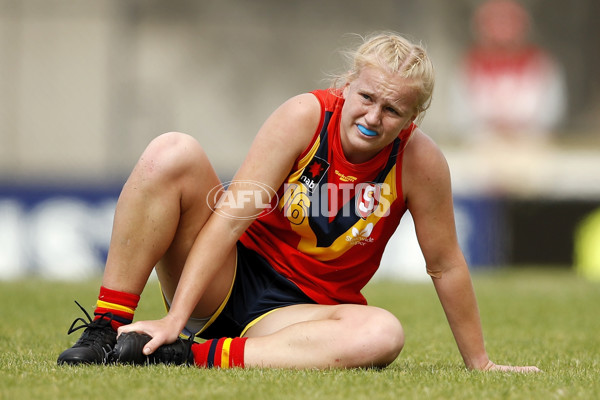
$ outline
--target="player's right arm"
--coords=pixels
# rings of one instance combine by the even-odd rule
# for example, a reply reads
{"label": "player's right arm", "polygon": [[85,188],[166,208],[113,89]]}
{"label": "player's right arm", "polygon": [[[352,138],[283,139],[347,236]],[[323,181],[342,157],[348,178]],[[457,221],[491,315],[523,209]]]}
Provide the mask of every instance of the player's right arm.
{"label": "player's right arm", "polygon": [[[187,259],[167,317],[157,321],[146,321],[128,326],[123,331],[142,331],[153,337],[146,347],[145,354],[151,353],[161,345],[175,340],[187,322],[192,312],[228,255],[242,234],[260,211],[256,206],[255,201],[245,202],[243,207],[234,207],[226,203],[222,204],[218,211],[212,214],[195,240]],[[295,161],[309,144],[313,137],[321,118],[321,109],[317,98],[311,94],[302,94],[287,101],[271,114],[260,129],[255,138],[247,156],[232,181],[256,181],[277,190],[289,173]],[[230,185],[229,194],[232,199],[239,198],[237,191],[244,189],[243,185]],[[259,204],[265,204],[271,201],[263,190]]]}

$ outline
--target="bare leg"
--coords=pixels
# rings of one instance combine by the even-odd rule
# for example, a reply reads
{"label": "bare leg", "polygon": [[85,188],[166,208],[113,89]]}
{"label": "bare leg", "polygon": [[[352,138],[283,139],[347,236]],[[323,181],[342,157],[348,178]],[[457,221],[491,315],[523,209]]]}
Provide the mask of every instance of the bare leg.
{"label": "bare leg", "polygon": [[[123,188],[117,204],[112,235],[107,262],[102,285],[109,288],[136,294],[141,293],[152,270],[155,266],[164,292],[172,298],[188,253],[194,240],[211,213],[207,200],[208,191],[221,183],[198,142],[190,136],[178,133],[169,133],[160,136],[151,142],[142,155]],[[198,317],[210,315],[220,304],[231,284],[236,254],[232,251],[222,272],[218,275],[194,313]]]}
{"label": "bare leg", "polygon": [[[96,309],[102,311],[94,320],[84,324],[86,328],[77,342],[60,354],[57,360],[57,364],[106,363],[117,342],[117,329],[122,329],[133,317],[133,310],[140,298],[136,296],[129,296],[124,293],[140,295],[152,270],[155,266],[165,295],[172,298],[175,291],[192,244],[211,213],[212,204],[207,203],[207,194],[212,188],[221,186],[217,176],[197,141],[189,136],[177,133],[168,133],[150,142],[123,188],[117,204],[109,252],[102,285],[105,289],[101,299],[111,299],[102,304],[98,301]],[[235,266],[235,249],[232,249],[218,273],[192,312],[192,316],[204,317],[212,314],[223,301],[232,282]],[[104,306],[117,297],[117,305],[128,306],[119,311],[110,304],[107,313]],[[120,316],[113,314],[112,310],[121,312]]]}
{"label": "bare leg", "polygon": [[[118,202],[103,285],[112,289],[141,294],[154,265],[166,296],[172,298],[192,243],[212,212],[206,200],[208,192],[221,183],[197,141],[187,135],[171,133],[160,136],[151,143],[141,157],[124,187]],[[357,305],[326,306],[322,305],[298,305],[284,308],[268,315],[251,328],[246,335],[245,363],[249,366],[304,368],[353,367],[383,366],[392,362],[402,349],[404,339],[401,325],[393,315],[383,309]],[[235,250],[233,250],[193,313],[194,317],[204,317],[212,314],[225,298],[231,284],[235,267]]]}
{"label": "bare leg", "polygon": [[299,305],[284,308],[268,315],[248,330],[245,354],[245,362],[247,366],[294,368],[309,368],[380,367],[388,365],[399,355],[404,343],[404,335],[400,322],[390,313],[380,308],[358,305],[339,305],[335,306],[315,305]]}

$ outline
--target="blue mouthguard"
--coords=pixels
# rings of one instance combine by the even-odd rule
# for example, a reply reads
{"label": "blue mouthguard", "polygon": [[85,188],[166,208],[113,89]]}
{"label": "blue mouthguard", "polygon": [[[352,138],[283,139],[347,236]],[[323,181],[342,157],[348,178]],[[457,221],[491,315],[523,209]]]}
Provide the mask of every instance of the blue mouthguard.
{"label": "blue mouthguard", "polygon": [[360,124],[359,123],[358,128],[364,135],[369,136],[376,136],[378,132],[368,129]]}

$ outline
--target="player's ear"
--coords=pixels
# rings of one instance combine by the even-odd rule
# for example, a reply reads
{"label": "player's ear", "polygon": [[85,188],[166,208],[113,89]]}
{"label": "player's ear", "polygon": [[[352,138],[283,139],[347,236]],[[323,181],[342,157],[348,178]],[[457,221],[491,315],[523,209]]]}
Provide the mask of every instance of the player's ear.
{"label": "player's ear", "polygon": [[402,129],[406,129],[407,128],[415,121],[419,114],[418,112],[415,112],[411,117],[405,124]]}
{"label": "player's ear", "polygon": [[349,90],[350,82],[346,82],[342,88],[342,96],[345,100],[346,99],[349,92]]}

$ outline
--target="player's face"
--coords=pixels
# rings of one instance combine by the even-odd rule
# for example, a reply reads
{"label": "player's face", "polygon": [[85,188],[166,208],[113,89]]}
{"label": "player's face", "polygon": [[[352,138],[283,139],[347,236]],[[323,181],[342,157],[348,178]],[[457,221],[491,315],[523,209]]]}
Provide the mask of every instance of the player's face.
{"label": "player's face", "polygon": [[418,91],[414,83],[401,77],[384,73],[377,69],[368,67],[362,70],[357,78],[348,85],[344,90],[345,103],[342,109],[341,124],[341,142],[346,158],[353,163],[361,163],[367,161],[394,140],[403,129],[408,127],[417,115],[416,110]]}

